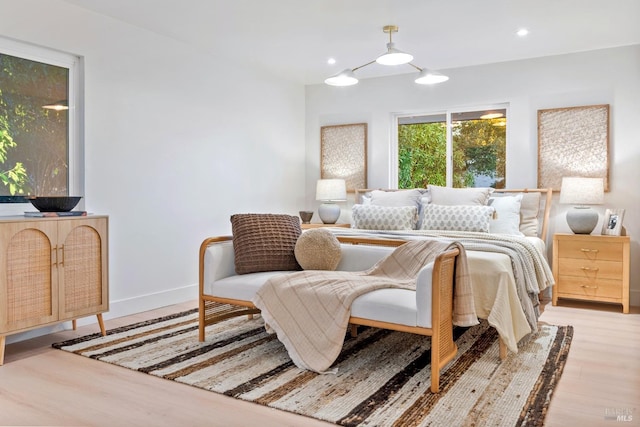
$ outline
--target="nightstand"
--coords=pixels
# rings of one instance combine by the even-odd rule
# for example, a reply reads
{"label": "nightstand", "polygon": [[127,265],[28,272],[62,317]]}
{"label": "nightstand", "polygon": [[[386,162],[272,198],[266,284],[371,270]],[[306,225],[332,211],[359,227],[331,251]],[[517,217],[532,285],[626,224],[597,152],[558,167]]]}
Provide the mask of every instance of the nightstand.
{"label": "nightstand", "polygon": [[552,289],[552,304],[557,306],[558,298],[565,298],[622,304],[623,313],[629,313],[629,282],[630,236],[587,235],[554,233],[552,252],[553,256],[552,265],[553,274],[556,282]]}
{"label": "nightstand", "polygon": [[302,229],[310,229],[326,227],[333,227],[350,228],[351,226],[350,224],[342,223],[333,224],[313,223],[302,223],[301,226]]}

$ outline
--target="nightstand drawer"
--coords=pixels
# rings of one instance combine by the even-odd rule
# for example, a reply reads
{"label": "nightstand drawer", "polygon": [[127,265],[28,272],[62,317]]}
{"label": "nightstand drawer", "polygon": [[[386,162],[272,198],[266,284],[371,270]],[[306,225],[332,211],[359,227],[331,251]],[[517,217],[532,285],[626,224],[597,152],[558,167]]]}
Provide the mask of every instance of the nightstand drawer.
{"label": "nightstand drawer", "polygon": [[604,260],[592,261],[583,259],[569,258],[560,258],[558,268],[559,276],[570,276],[583,277],[593,279],[607,279],[622,280],[623,272],[623,266],[622,262],[616,261],[602,261]]}
{"label": "nightstand drawer", "polygon": [[623,245],[616,242],[584,241],[569,240],[565,241],[559,241],[558,252],[559,258],[569,258],[593,260],[605,260],[620,261],[623,256]]}
{"label": "nightstand drawer", "polygon": [[552,268],[556,283],[552,288],[553,306],[557,305],[559,298],[574,299],[622,304],[622,313],[629,313],[629,282],[630,236],[589,235],[556,233],[553,240],[553,257]]}
{"label": "nightstand drawer", "polygon": [[589,298],[594,300],[602,298],[609,298],[619,300],[622,296],[622,281],[618,280],[600,279],[596,281],[572,276],[561,276],[556,286],[560,286],[558,290],[560,296]]}

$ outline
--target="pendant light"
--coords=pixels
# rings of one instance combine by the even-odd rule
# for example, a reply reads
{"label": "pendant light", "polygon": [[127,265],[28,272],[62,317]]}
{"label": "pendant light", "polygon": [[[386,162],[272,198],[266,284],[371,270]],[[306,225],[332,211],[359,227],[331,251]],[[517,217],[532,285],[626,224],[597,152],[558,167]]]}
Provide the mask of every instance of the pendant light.
{"label": "pendant light", "polygon": [[434,84],[444,82],[450,78],[436,71],[423,68],[417,66],[412,63],[413,57],[411,54],[396,49],[392,39],[392,34],[398,31],[398,26],[394,25],[387,25],[383,27],[383,32],[389,34],[389,41],[387,44],[387,51],[379,56],[374,60],[352,69],[346,69],[337,74],[326,79],[325,83],[332,86],[350,86],[358,83],[358,79],[353,72],[359,69],[375,63],[388,66],[402,65],[407,64],[419,71],[419,75],[414,81],[418,84]]}

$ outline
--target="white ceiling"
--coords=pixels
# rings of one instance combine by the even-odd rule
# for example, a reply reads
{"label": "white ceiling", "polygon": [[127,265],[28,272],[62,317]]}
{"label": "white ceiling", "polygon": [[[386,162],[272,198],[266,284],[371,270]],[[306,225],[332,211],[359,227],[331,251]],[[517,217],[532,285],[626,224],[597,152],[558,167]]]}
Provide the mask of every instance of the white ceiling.
{"label": "white ceiling", "polygon": [[[389,36],[383,33],[382,27],[389,24],[398,25],[400,31],[392,36],[397,48],[413,54],[415,65],[440,70],[450,68],[553,55],[640,43],[640,0],[293,0],[64,0],[70,3],[193,45],[214,55],[222,53],[234,55],[305,84],[320,84],[325,78],[345,68],[353,68],[372,60],[385,51]],[[374,64],[356,72],[362,78],[413,71],[408,65],[389,67]],[[523,26],[531,32],[525,39],[515,35],[516,31]],[[326,63],[330,56],[338,61],[334,66]]]}

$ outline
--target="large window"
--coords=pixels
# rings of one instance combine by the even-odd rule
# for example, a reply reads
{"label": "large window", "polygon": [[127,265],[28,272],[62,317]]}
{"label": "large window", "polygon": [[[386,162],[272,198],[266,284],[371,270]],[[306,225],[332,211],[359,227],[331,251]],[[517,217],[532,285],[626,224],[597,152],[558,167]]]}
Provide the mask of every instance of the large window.
{"label": "large window", "polygon": [[426,188],[427,184],[457,187],[484,187],[505,188],[505,181],[507,110],[505,105],[494,108],[485,108],[468,111],[460,111],[397,117],[397,170],[398,188]]}
{"label": "large window", "polygon": [[82,195],[82,157],[79,138],[79,57],[8,40],[0,39],[0,202],[24,202],[26,196],[59,195]]}

